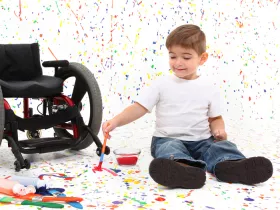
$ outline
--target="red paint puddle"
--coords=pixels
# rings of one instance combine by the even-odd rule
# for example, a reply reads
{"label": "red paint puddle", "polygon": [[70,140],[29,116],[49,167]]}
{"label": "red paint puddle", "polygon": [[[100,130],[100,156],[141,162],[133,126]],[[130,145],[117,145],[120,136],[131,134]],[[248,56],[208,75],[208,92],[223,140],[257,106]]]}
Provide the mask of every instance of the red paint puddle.
{"label": "red paint puddle", "polygon": [[102,162],[99,162],[98,166],[95,166],[94,169],[96,171],[102,171]]}
{"label": "red paint puddle", "polygon": [[100,165],[96,166],[91,170],[95,173],[96,171],[100,171],[101,173],[102,169],[108,172],[114,176],[118,176],[117,173],[116,173],[113,171],[106,168],[102,168],[98,166]]}
{"label": "red paint puddle", "polygon": [[162,197],[157,197],[159,198],[154,199],[161,202],[166,200],[166,199]]}
{"label": "red paint puddle", "polygon": [[118,164],[121,165],[135,165],[137,163],[138,159],[138,157],[134,156],[121,156],[123,157],[118,157],[117,160]]}

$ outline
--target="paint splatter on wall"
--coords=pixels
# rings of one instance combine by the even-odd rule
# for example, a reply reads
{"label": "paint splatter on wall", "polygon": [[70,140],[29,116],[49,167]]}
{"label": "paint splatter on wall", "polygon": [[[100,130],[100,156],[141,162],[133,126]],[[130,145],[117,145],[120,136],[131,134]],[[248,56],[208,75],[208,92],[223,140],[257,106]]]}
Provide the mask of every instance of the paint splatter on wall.
{"label": "paint splatter on wall", "polygon": [[[280,31],[279,0],[250,1],[246,0],[230,1],[212,1],[160,0],[156,1],[144,0],[117,0],[73,1],[69,0],[61,1],[22,0],[16,1],[0,0],[0,10],[1,14],[0,35],[1,43],[24,43],[39,42],[41,52],[41,60],[65,59],[86,65],[94,74],[100,86],[103,98],[105,118],[115,114],[133,101],[134,97],[138,94],[144,86],[148,85],[158,76],[168,74],[168,56],[165,46],[165,40],[170,31],[181,24],[190,23],[199,25],[205,32],[207,36],[207,47],[210,57],[209,61],[199,70],[203,74],[215,78],[222,91],[227,116],[236,120],[250,118],[255,120],[260,119],[273,119],[280,116],[279,110],[280,104],[279,95],[280,91],[279,78]],[[15,98],[12,102],[14,109],[23,108],[21,104]],[[48,69],[45,74],[50,74]]]}

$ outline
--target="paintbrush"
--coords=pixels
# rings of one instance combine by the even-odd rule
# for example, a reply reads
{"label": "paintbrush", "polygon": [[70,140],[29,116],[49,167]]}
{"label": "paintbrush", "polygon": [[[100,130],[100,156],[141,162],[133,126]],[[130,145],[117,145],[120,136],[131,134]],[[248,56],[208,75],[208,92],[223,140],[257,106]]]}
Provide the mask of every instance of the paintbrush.
{"label": "paintbrush", "polygon": [[35,202],[27,200],[20,199],[16,199],[12,197],[3,197],[1,198],[0,199],[0,203],[18,204],[23,205],[38,206],[42,207],[55,208],[64,208],[64,205],[55,203],[47,202]]}
{"label": "paintbrush", "polygon": [[65,202],[80,202],[84,199],[83,198],[77,197],[60,197],[46,196],[42,196],[38,194],[29,194],[22,196],[16,198],[27,200],[38,201],[48,202],[55,201],[60,202],[58,201]]}
{"label": "paintbrush", "polygon": [[109,136],[107,132],[104,137],[104,141],[102,147],[100,158],[100,159],[99,163],[97,167],[94,167],[94,169],[98,171],[102,171],[102,165],[105,151],[107,139],[109,138]]}
{"label": "paintbrush", "polygon": [[[66,196],[65,194],[54,189],[50,189],[47,191],[53,195],[53,196],[60,197],[66,197]],[[78,202],[67,202],[68,205],[69,203],[69,205],[78,209],[83,209],[83,206]]]}

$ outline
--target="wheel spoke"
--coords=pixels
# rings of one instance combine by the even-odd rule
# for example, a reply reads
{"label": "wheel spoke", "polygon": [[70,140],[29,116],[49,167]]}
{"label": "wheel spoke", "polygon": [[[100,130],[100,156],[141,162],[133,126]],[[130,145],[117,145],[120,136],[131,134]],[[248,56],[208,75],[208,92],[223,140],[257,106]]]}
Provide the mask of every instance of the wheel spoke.
{"label": "wheel spoke", "polygon": [[76,79],[72,95],[72,99],[75,104],[78,105],[79,105],[79,104],[83,98],[86,92],[87,92],[85,84],[77,78]]}

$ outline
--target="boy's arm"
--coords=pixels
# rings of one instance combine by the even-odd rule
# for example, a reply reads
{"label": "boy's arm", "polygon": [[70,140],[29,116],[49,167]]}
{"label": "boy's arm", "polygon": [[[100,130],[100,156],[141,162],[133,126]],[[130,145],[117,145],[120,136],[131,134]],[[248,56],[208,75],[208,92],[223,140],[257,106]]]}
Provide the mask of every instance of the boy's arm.
{"label": "boy's arm", "polygon": [[137,102],[132,105],[131,105],[125,109],[119,114],[112,119],[117,123],[117,127],[119,127],[130,123],[136,120],[145,115],[148,111],[147,109],[138,103]]}
{"label": "boy's arm", "polygon": [[210,118],[208,119],[211,132],[214,137],[218,140],[226,140],[227,138],[227,133],[225,131],[225,126],[224,121],[222,117],[223,116],[217,116],[219,117]]}
{"label": "boy's arm", "polygon": [[136,120],[145,115],[148,111],[147,109],[138,103],[136,102],[125,109],[119,114],[117,115],[112,119],[108,121],[103,124],[102,129],[104,134],[108,133],[116,128],[130,123]]}

